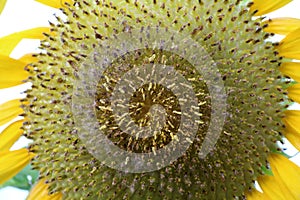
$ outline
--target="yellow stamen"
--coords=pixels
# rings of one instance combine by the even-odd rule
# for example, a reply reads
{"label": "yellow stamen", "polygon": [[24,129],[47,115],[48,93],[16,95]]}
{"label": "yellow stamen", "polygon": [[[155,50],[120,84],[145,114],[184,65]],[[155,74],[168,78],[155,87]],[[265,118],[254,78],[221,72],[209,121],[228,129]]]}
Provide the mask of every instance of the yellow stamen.
{"label": "yellow stamen", "polygon": [[34,154],[27,151],[29,150],[26,149],[19,149],[21,150],[11,151],[1,151],[0,154],[0,184],[4,183],[5,182],[14,176],[26,166],[34,156]]}
{"label": "yellow stamen", "polygon": [[20,129],[22,125],[23,121],[24,120],[20,120],[18,121],[13,123],[6,128],[0,135],[0,151],[8,151],[13,144],[17,141],[22,134],[23,132],[24,131]]}
{"label": "yellow stamen", "polygon": [[293,0],[253,0],[253,4],[254,3],[250,8],[250,9],[252,12],[257,11],[255,14],[255,16],[263,15],[269,13],[278,9],[291,2]]}

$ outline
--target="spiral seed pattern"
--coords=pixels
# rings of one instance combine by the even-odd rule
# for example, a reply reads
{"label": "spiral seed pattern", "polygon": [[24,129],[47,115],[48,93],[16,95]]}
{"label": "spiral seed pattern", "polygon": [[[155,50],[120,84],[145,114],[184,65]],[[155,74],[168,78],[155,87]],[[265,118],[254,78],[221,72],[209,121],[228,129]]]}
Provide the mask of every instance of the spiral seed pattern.
{"label": "spiral seed pattern", "polygon": [[[29,68],[31,75],[28,80],[32,85],[32,89],[28,90],[24,106],[27,121],[23,126],[26,136],[35,140],[29,149],[37,154],[32,165],[48,180],[51,192],[61,191],[66,199],[243,199],[245,190],[251,190],[254,180],[263,173],[262,167],[268,168],[267,155],[278,148],[276,143],[281,137],[281,112],[286,106],[284,83],[277,69],[281,61],[271,43],[264,41],[270,35],[263,32],[260,18],[253,20],[248,8],[241,5],[239,0],[178,1],[174,0],[155,1],[111,0],[96,0],[92,1],[76,0],[74,5],[66,5],[62,12],[66,15],[66,19],[57,18],[57,24],[51,23],[52,34],[46,34],[47,39],[41,43],[42,53],[36,55],[39,61]],[[98,61],[89,57],[108,48],[101,45],[103,41],[109,41],[115,35],[135,29],[145,29],[149,26],[172,30],[190,37],[198,44],[205,48],[205,52],[200,59],[205,60],[209,57],[214,61],[215,65],[203,62],[202,68],[217,68],[225,87],[227,96],[227,106],[226,119],[219,138],[214,149],[203,158],[198,156],[214,113],[212,106],[212,98],[208,88],[208,83],[203,74],[199,74],[187,59],[161,49],[140,49],[116,58],[103,72],[103,76],[97,80],[97,89],[94,101],[91,106],[95,111],[98,124],[105,135],[117,147],[130,153],[156,153],[178,138],[177,133],[183,116],[179,98],[163,84],[147,83],[138,88],[129,99],[127,106],[130,119],[139,127],[150,127],[154,116],[160,115],[164,116],[155,127],[158,132],[148,137],[140,137],[135,133],[123,131],[115,120],[110,100],[115,88],[124,75],[140,66],[171,66],[188,81],[197,98],[197,109],[193,113],[199,117],[196,135],[183,155],[169,165],[155,171],[140,173],[130,173],[111,168],[102,163],[89,152],[88,147],[79,137],[79,130],[75,123],[72,108],[74,84],[79,79],[78,74],[89,74],[88,65],[95,66]]]}

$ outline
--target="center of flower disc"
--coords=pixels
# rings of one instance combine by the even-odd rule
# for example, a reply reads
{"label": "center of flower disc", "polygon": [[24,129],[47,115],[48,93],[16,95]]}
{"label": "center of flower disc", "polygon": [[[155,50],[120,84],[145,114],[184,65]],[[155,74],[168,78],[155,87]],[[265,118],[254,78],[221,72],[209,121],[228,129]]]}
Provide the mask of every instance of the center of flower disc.
{"label": "center of flower disc", "polygon": [[[198,45],[191,39],[163,29],[147,27],[146,29],[129,30],[121,34],[114,35],[113,40],[102,43],[97,51],[87,58],[83,65],[87,68],[82,74],[78,74],[79,79],[76,83],[73,98],[73,110],[75,121],[79,128],[79,135],[93,155],[105,164],[116,169],[134,173],[147,172],[160,169],[170,164],[185,153],[196,137],[204,138],[207,134],[209,143],[205,144],[212,149],[220,133],[224,114],[220,110],[224,109],[224,96],[220,82],[220,75],[214,72],[217,68],[212,68],[213,62],[202,47]],[[159,104],[166,109],[166,122],[151,118],[150,125],[146,126],[147,118],[143,110],[144,116],[140,116],[138,125],[132,118],[132,107],[135,100],[139,107],[135,116],[144,107],[149,109],[154,104]],[[215,108],[215,118],[219,122],[210,127],[219,127],[219,132],[215,131],[206,134],[207,128],[199,127],[203,123],[201,116],[200,108],[210,101],[211,95]],[[201,109],[207,119],[210,115],[211,104]],[[89,107],[96,100],[96,115]],[[119,144],[120,150],[110,143]],[[210,151],[206,148],[203,152],[207,154]],[[100,82],[91,82],[100,78]],[[205,127],[210,126],[207,120]],[[93,141],[103,141],[98,144]],[[155,35],[160,35],[159,39]],[[204,81],[207,77],[209,81]],[[107,140],[106,136],[112,140]],[[97,93],[96,97],[92,95]],[[115,155],[111,157],[106,155]]]}

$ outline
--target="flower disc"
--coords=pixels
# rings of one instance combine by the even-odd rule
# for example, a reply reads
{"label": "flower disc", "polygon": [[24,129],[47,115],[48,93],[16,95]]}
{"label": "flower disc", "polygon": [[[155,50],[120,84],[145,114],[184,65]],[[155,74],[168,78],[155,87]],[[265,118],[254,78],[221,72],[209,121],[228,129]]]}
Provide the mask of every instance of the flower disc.
{"label": "flower disc", "polygon": [[[31,90],[27,91],[27,100],[29,104],[24,106],[28,121],[24,126],[27,136],[35,140],[29,150],[38,154],[32,163],[50,183],[50,192],[61,191],[65,199],[223,199],[243,198],[246,190],[251,189],[256,178],[263,173],[262,167],[268,167],[267,157],[271,151],[276,151],[282,125],[280,120],[285,98],[282,81],[279,72],[280,59],[271,44],[264,40],[270,36],[262,31],[261,19],[253,20],[251,12],[236,0],[216,1],[129,1],[84,1],[78,0],[72,5],[67,4],[63,13],[67,16],[66,20],[58,19],[58,24],[52,24],[52,32],[42,44],[43,53],[37,55],[39,62],[33,66],[29,80],[33,84]],[[94,134],[101,130],[114,146],[123,151],[136,154],[148,153],[157,154],[171,143],[185,139],[187,146],[177,159],[155,170],[143,171],[139,173],[113,168],[95,157],[90,147],[80,136],[82,129],[77,120]],[[198,59],[203,61],[201,65],[195,66],[184,56],[162,48],[150,48],[136,49],[117,56],[103,68],[100,76],[94,76],[93,67],[101,68],[99,57],[107,58],[116,54],[103,54],[110,47],[106,41],[114,41],[114,36],[134,30],[142,30],[148,27],[153,27],[187,36],[202,48],[196,50],[188,46],[181,49],[199,55]],[[199,154],[207,136],[209,127],[218,127],[213,119],[218,107],[226,107],[225,120],[214,148],[202,157]],[[183,86],[182,94],[191,90],[195,95],[197,108],[189,110],[190,115],[184,115],[185,104],[176,89],[178,85]],[[83,84],[80,89],[83,103],[86,96],[90,101],[89,110],[81,109],[82,115],[74,115],[74,100],[78,81]],[[131,97],[126,101],[113,101],[115,89],[122,80],[132,86]],[[168,77],[172,70],[176,71],[171,82],[159,82],[160,78],[149,82],[134,82],[154,72],[159,75],[165,74],[161,79]],[[219,104],[214,104],[215,97],[210,88],[220,82],[224,85],[226,96],[226,106],[220,103],[224,95],[220,92]],[[197,67],[201,69],[216,69],[220,75],[220,79],[207,79],[207,75],[198,72]],[[180,137],[180,127],[188,127],[193,121],[198,125],[194,137],[190,137],[192,131],[183,132],[184,137]],[[127,116],[131,121],[123,121],[118,112],[124,103],[127,107]],[[142,130],[150,127],[150,134],[146,137],[130,128],[134,126]],[[81,82],[84,77],[97,77],[98,79],[83,79],[93,81],[95,90],[91,90],[89,83]],[[97,129],[92,130],[90,123],[93,118],[97,119]],[[183,84],[174,76],[178,73],[190,86]],[[185,117],[196,115],[196,120],[184,121]],[[103,156],[115,158],[113,154]],[[163,37],[157,34],[157,41]],[[145,71],[136,71],[140,67]],[[150,81],[155,76],[148,76]],[[122,83],[118,91],[122,91]],[[97,144],[92,147],[97,150]],[[126,159],[120,163],[126,164]],[[172,154],[171,150],[166,152]]]}

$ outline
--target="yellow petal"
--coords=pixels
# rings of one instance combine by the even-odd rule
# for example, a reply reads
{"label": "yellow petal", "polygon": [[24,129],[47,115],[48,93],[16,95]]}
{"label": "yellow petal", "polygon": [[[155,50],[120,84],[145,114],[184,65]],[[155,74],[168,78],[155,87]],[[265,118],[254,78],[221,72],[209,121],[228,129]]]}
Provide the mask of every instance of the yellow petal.
{"label": "yellow petal", "polygon": [[269,160],[274,177],[284,195],[293,197],[294,198],[285,198],[288,199],[300,199],[300,167],[299,167],[287,158],[281,155],[277,154],[272,154],[269,158]]}
{"label": "yellow petal", "polygon": [[27,149],[19,149],[21,150],[9,151],[1,151],[0,154],[0,184],[2,184],[14,176],[26,166],[30,161],[33,157],[34,155],[33,153],[29,153]]}
{"label": "yellow petal", "polygon": [[291,86],[288,88],[288,96],[293,100],[299,103],[300,103],[300,84],[296,84]]}
{"label": "yellow petal", "polygon": [[284,130],[284,135],[294,147],[300,151],[300,132],[296,132],[294,129],[286,128],[285,132]]}
{"label": "yellow petal", "polygon": [[300,63],[298,62],[284,62],[280,67],[280,71],[284,74],[288,76],[298,82],[300,82]]}
{"label": "yellow petal", "polygon": [[23,123],[23,120],[18,120],[20,121],[17,121],[8,126],[0,135],[0,151],[8,151],[13,144],[18,140],[21,135],[22,135],[23,131],[20,129]]}
{"label": "yellow petal", "polygon": [[50,195],[48,193],[48,187],[46,183],[44,182],[47,180],[43,179],[42,179],[37,182],[37,183],[32,189],[30,192],[29,197],[28,195],[27,200],[61,200],[62,198],[62,194],[58,192]]}
{"label": "yellow petal", "polygon": [[6,2],[6,0],[0,0],[0,14],[1,14],[5,6]]}
{"label": "yellow petal", "polygon": [[28,64],[35,62],[39,61],[38,60],[37,57],[33,57],[33,55],[31,54],[26,54],[19,59],[19,60],[24,62]]}
{"label": "yellow petal", "polygon": [[9,56],[10,54],[18,43],[23,39],[25,38],[32,39],[41,39],[45,37],[42,33],[51,31],[50,30],[50,28],[44,27],[38,27],[40,28],[35,28],[19,32],[14,33],[10,35],[0,38],[0,54],[4,55]]}
{"label": "yellow petal", "polygon": [[283,200],[288,199],[295,200],[300,199],[300,168],[292,162],[285,157],[281,155],[277,154],[271,154],[268,159],[274,176],[265,175],[258,178],[258,181],[263,191],[263,193],[270,197],[270,199],[275,200]]}
{"label": "yellow petal", "polygon": [[10,121],[19,115],[23,113],[23,111],[21,107],[20,108],[21,104],[19,99],[15,99],[4,103],[0,105],[0,126]]}
{"label": "yellow petal", "polygon": [[260,192],[255,189],[254,188],[251,192],[247,192],[245,193],[246,197],[247,200],[268,200],[271,199],[267,197],[266,194],[264,194]]}
{"label": "yellow petal", "polygon": [[69,4],[74,0],[36,0],[36,1],[49,6],[56,8],[61,8],[63,7],[65,2],[69,3]]}
{"label": "yellow petal", "polygon": [[270,200],[284,200],[285,198],[285,196],[280,189],[279,185],[275,182],[275,180],[274,176],[264,175],[265,176],[261,176],[257,179],[259,184],[263,191],[263,195],[264,194],[271,197]]}
{"label": "yellow petal", "polygon": [[265,23],[269,24],[268,25],[264,30],[264,31],[277,34],[286,35],[300,27],[300,19],[284,17],[285,18],[274,18],[267,21]]}
{"label": "yellow petal", "polygon": [[258,12],[255,13],[255,16],[263,15],[271,12],[278,9],[291,2],[293,0],[252,0],[252,1],[254,4],[250,7],[250,11],[253,12],[257,10]]}
{"label": "yellow petal", "polygon": [[300,59],[300,47],[299,49],[300,43],[300,28],[299,28],[294,31],[288,34],[280,43],[277,47],[277,49],[280,55],[287,58],[296,59]]}
{"label": "yellow petal", "polygon": [[300,111],[292,110],[287,110],[289,111],[285,111],[285,117],[282,119],[285,125],[285,128],[284,133],[286,138],[300,151]]}
{"label": "yellow petal", "polygon": [[24,70],[24,69],[27,64],[21,60],[19,60],[13,59],[7,56],[4,56],[0,55],[0,61],[1,59],[0,66],[0,89],[9,87],[17,85],[24,83],[23,81],[28,78],[28,72]]}

